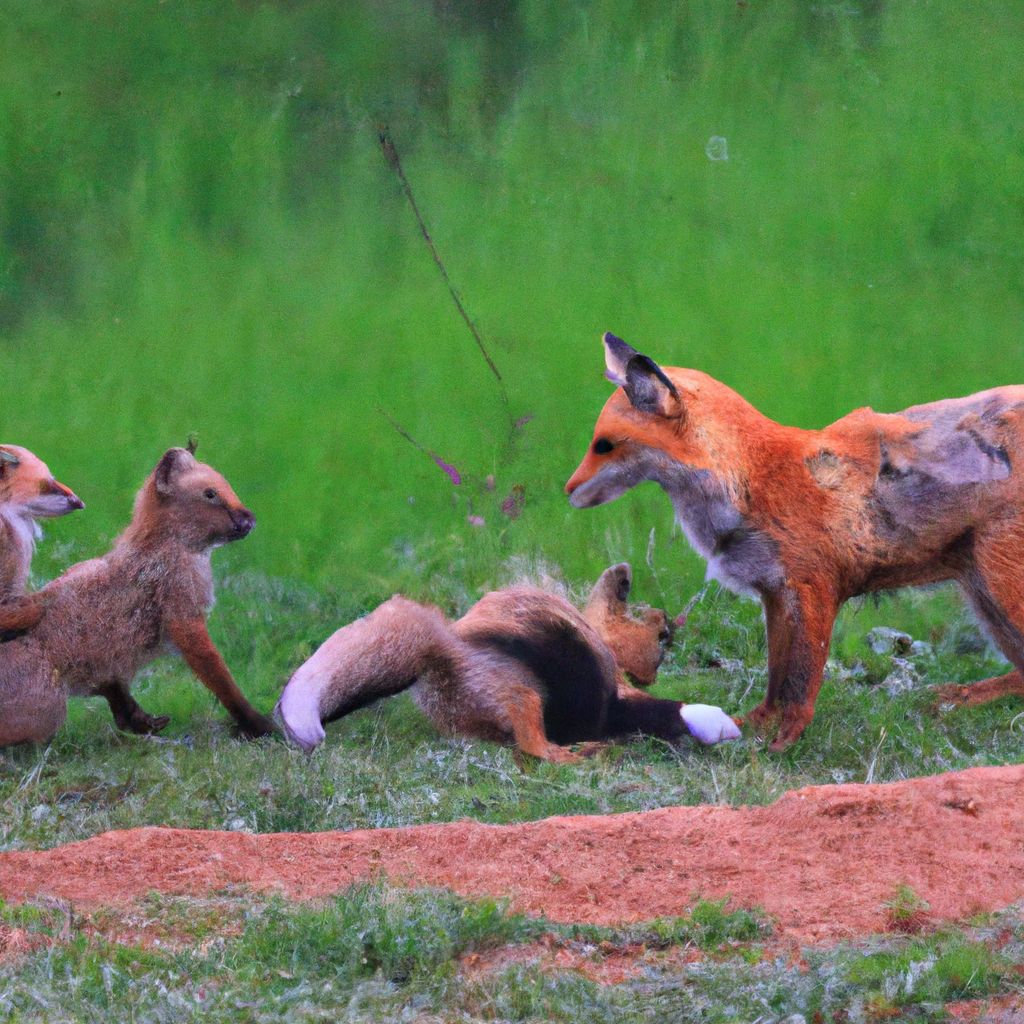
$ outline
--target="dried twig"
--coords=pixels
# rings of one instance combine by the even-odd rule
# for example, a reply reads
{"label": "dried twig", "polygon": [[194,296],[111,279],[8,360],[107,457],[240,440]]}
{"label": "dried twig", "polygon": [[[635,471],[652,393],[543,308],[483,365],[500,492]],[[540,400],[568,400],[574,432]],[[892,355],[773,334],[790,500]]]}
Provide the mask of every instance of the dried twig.
{"label": "dried twig", "polygon": [[452,283],[444,263],[430,234],[415,198],[412,188],[404,172],[399,155],[386,127],[380,129],[378,135],[383,155],[398,177],[426,244],[459,313],[466,325],[487,365],[498,384],[502,401],[511,424],[512,417],[507,391],[501,374],[489,353],[479,331],[468,314],[458,293]]}
{"label": "dried twig", "polygon": [[457,468],[447,462],[438,455],[420,443],[388,413],[378,405],[377,410],[389,423],[398,434],[416,449],[429,457],[449,478],[454,485],[462,484],[462,478]]}

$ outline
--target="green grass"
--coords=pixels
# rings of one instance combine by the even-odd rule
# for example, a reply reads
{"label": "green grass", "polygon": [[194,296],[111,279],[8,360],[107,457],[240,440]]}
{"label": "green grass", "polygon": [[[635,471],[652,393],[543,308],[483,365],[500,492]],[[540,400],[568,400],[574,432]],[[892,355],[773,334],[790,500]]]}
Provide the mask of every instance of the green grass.
{"label": "green grass", "polygon": [[[807,1020],[940,1020],[949,1001],[1021,991],[1016,964],[1024,947],[1024,925],[1014,909],[975,926],[914,939],[878,938],[825,950],[805,950],[801,964],[770,946],[770,928],[757,913],[728,911],[720,904],[698,904],[690,916],[615,929],[583,930],[510,914],[499,902],[464,900],[438,890],[403,890],[377,883],[353,887],[328,901],[300,906],[246,892],[226,892],[202,899],[152,896],[131,908],[82,913],[65,904],[11,907],[0,904],[0,929],[18,934],[18,953],[0,961],[0,1007],[9,1021],[203,1020],[230,1021],[476,1021],[727,1022],[804,1015]],[[567,950],[581,967],[599,968],[604,960],[630,950],[638,969],[627,981],[600,985],[581,970],[555,970],[545,950]],[[462,958],[520,949],[511,966],[464,971]],[[703,955],[677,955],[697,948]]]}
{"label": "green grass", "polygon": [[[327,740],[311,758],[276,738],[249,743],[234,739],[229,718],[179,660],[163,659],[141,677],[133,691],[151,713],[169,713],[173,721],[157,739],[117,733],[104,700],[71,700],[69,721],[47,748],[12,748],[0,753],[0,849],[54,845],[109,829],[158,824],[257,831],[309,831],[402,825],[469,818],[498,823],[562,814],[605,813],[696,803],[758,804],[773,801],[791,788],[813,783],[885,781],[982,764],[1012,763],[1021,760],[1021,704],[1011,698],[988,707],[936,713],[928,684],[980,678],[1002,670],[950,592],[889,597],[877,607],[847,608],[840,622],[816,717],[801,742],[784,755],[771,755],[753,738],[709,750],[648,739],[618,744],[579,765],[555,765],[517,757],[510,747],[439,735],[406,694],[361,711],[329,727]],[[248,574],[223,577],[212,632],[245,691],[260,708],[270,709],[290,673],[335,628],[359,612],[346,599]],[[741,711],[760,701],[765,683],[763,626],[757,606],[710,586],[697,604],[659,676],[656,693]],[[932,654],[902,659],[872,654],[863,637],[876,622],[892,622],[933,643]],[[901,685],[891,697],[888,687],[894,672]]]}

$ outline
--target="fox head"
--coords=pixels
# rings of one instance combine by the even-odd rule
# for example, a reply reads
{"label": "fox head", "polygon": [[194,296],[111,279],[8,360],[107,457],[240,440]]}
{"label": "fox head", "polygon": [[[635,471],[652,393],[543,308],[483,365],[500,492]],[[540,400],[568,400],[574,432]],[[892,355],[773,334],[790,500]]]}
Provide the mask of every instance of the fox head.
{"label": "fox head", "polygon": [[564,488],[573,506],[581,509],[610,502],[643,480],[661,480],[668,461],[685,464],[690,470],[713,470],[716,462],[715,440],[706,423],[696,423],[690,407],[701,388],[710,385],[729,390],[698,371],[665,369],[611,333],[603,335],[608,379],[619,386],[608,400],[598,418],[590,448]]}
{"label": "fox head", "polygon": [[133,524],[134,529],[155,538],[173,538],[193,550],[201,551],[243,538],[251,531],[255,524],[255,517],[242,503],[225,478],[210,466],[198,461],[190,451],[184,448],[171,448],[163,455],[137,496]]}
{"label": "fox head", "polygon": [[17,445],[0,445],[0,506],[12,513],[32,520],[58,517],[83,508],[84,504],[72,490],[55,479],[47,466],[31,451]]}
{"label": "fox head", "polygon": [[642,686],[651,686],[672,638],[672,626],[665,612],[659,609],[643,607],[632,613],[627,603],[632,583],[632,572],[629,563],[621,563],[605,570],[593,588],[583,613],[588,622],[594,627],[611,651],[619,668],[630,676],[635,683]]}

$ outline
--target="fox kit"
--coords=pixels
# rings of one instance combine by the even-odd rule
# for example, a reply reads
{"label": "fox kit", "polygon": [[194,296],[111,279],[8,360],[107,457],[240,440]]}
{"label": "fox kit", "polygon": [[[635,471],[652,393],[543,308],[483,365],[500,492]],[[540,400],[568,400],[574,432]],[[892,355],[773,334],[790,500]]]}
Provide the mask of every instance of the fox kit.
{"label": "fox kit", "polygon": [[860,408],[820,431],[785,427],[765,417],[727,386],[698,371],[661,367],[612,334],[604,335],[607,375],[618,386],[598,418],[590,448],[565,488],[575,508],[608,503],[642,481],[652,480],[664,489],[692,546],[708,561],[708,574],[734,591],[759,597],[763,601],[768,641],[768,682],[766,699],[745,718],[757,728],[778,727],[771,749],[783,750],[795,741],[812,719],[837,609],[855,594],[955,579],[1016,672],[967,687],[942,688],[946,698],[972,703],[1009,693],[1024,694],[1024,587],[1020,553],[1024,545],[1024,477],[1017,461],[1024,453],[1024,387],[1010,386],[885,414]]}
{"label": "fox kit", "polygon": [[688,733],[709,744],[739,735],[733,721],[716,708],[653,698],[628,684],[624,671],[644,686],[653,682],[671,632],[664,612],[648,609],[640,619],[631,616],[625,602],[631,586],[631,568],[624,563],[604,571],[583,614],[563,598],[534,587],[516,587],[488,593],[459,620],[450,624],[439,611],[396,595],[367,616],[339,630],[292,676],[276,706],[288,737],[309,752],[325,738],[323,724],[375,701],[414,686],[416,701],[441,731],[516,744],[523,752],[551,761],[574,761],[578,757],[564,745],[639,731],[672,740]]}
{"label": "fox kit", "polygon": [[36,624],[43,613],[42,603],[33,595],[25,594],[35,544],[40,535],[39,519],[60,517],[85,506],[69,488],[54,479],[47,466],[29,450],[16,445],[0,445],[0,636],[27,629]]}
{"label": "fox kit", "polygon": [[236,685],[208,633],[205,618],[214,600],[210,559],[212,548],[245,537],[256,523],[224,478],[186,450],[174,447],[165,453],[136,497],[132,521],[106,556],[77,564],[40,591],[47,610],[38,626],[27,634],[0,646],[0,745],[50,739],[65,720],[67,696],[105,696],[119,728],[138,733],[158,732],[169,719],[147,715],[131,696],[128,688],[139,669],[165,651],[175,649],[233,716],[244,735],[257,736],[272,731],[272,723],[252,708]]}

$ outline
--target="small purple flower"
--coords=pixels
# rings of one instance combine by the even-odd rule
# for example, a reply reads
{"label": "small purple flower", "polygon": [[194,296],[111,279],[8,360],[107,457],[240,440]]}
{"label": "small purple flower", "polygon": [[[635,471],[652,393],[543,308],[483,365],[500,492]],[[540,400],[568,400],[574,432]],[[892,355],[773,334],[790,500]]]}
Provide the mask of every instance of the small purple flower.
{"label": "small purple flower", "polygon": [[432,452],[431,457],[441,470],[446,473],[454,485],[460,485],[462,481],[461,475],[455,467],[449,464]]}

